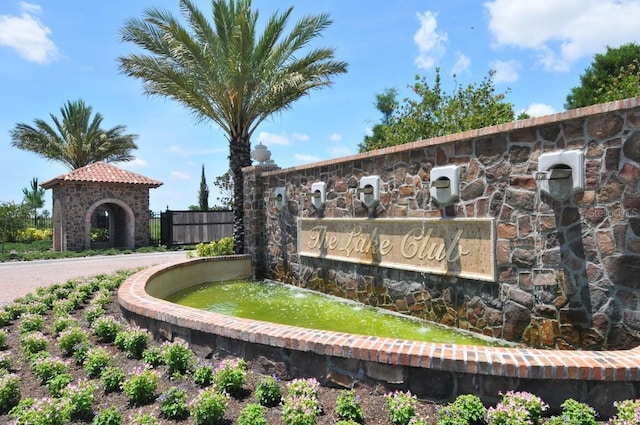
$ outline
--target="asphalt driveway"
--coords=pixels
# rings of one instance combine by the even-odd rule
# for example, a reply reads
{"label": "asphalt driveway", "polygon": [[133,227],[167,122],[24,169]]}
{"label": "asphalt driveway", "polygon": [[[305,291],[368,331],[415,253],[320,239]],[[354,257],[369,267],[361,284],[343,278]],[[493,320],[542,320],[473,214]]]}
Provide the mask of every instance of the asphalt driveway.
{"label": "asphalt driveway", "polygon": [[8,262],[0,263],[0,306],[12,301],[16,298],[21,297],[41,286],[46,286],[57,283],[63,283],[71,279],[113,273],[119,270],[150,266],[163,263],[169,263],[186,258],[186,251],[173,251],[167,252],[86,257],[55,260],[44,260],[21,262]]}

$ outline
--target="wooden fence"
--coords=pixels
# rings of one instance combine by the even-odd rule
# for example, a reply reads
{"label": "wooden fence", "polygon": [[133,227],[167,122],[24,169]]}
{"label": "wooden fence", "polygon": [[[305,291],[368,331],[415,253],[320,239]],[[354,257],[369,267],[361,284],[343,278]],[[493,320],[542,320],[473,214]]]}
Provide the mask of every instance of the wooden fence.
{"label": "wooden fence", "polygon": [[233,212],[225,210],[221,211],[174,211],[168,210],[161,213],[161,244],[169,247],[177,245],[191,245],[205,242],[216,241],[224,237],[233,236]]}

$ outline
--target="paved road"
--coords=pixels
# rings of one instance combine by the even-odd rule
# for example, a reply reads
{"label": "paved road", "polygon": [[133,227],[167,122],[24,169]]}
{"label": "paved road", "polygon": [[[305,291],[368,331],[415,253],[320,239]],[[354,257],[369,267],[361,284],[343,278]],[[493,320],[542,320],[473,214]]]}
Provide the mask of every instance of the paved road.
{"label": "paved road", "polygon": [[115,272],[119,270],[141,267],[147,267],[158,264],[172,262],[186,258],[186,253],[182,250],[169,252],[87,257],[55,260],[44,260],[21,262],[8,262],[0,263],[0,305],[8,303],[19,297],[23,296],[41,286],[45,286],[57,283],[63,283],[71,279]]}

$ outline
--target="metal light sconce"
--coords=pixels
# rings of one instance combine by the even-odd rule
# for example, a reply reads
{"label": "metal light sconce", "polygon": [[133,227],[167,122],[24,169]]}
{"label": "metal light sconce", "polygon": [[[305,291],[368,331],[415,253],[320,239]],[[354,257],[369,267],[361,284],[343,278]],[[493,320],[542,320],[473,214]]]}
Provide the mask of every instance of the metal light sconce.
{"label": "metal light sconce", "polygon": [[286,203],[286,189],[283,187],[276,187],[274,193],[274,197],[269,199],[274,202],[275,207],[279,210],[282,210]]}
{"label": "metal light sconce", "polygon": [[585,184],[584,161],[584,153],[579,150],[573,150],[567,151],[563,150],[561,151],[544,153],[539,156],[538,163],[538,171],[534,173],[534,177],[539,183],[540,190],[549,194],[552,198],[560,200],[566,199],[573,194],[584,189]]}
{"label": "metal light sconce", "polygon": [[323,208],[326,202],[326,182],[316,182],[311,185],[311,192],[304,194],[305,198],[311,199],[312,204],[317,211]]}
{"label": "metal light sconce", "polygon": [[450,204],[459,199],[460,192],[459,187],[459,166],[455,165],[448,165],[446,166],[434,167],[431,171],[430,176],[431,180],[430,187],[430,197],[441,206]]}
{"label": "metal light sconce", "polygon": [[361,178],[359,184],[357,191],[360,200],[368,209],[372,211],[379,204],[380,200],[380,176],[367,176]]}

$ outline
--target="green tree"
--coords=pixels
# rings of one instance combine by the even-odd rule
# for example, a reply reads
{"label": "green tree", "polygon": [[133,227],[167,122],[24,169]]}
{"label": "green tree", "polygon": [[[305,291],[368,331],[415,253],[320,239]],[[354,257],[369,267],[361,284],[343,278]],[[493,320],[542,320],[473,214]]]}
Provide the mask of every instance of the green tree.
{"label": "green tree", "polygon": [[513,121],[515,116],[513,105],[505,100],[506,93],[497,93],[493,81],[494,71],[490,71],[480,84],[473,83],[466,86],[459,86],[450,93],[445,92],[442,86],[440,70],[436,67],[434,84],[430,85],[426,76],[416,76],[414,85],[410,87],[417,98],[406,98],[394,108],[392,113],[388,113],[388,105],[393,105],[395,100],[389,91],[385,92],[387,103],[381,103],[379,94],[376,106],[384,114],[383,122],[373,128],[373,134],[366,137],[359,147],[361,152],[402,144],[415,141]]}
{"label": "green tree", "polygon": [[0,241],[5,242],[16,242],[19,230],[21,230],[24,226],[25,221],[30,218],[30,210],[25,204],[16,204],[12,202],[0,202],[0,232],[2,235]]}
{"label": "green tree", "polygon": [[213,26],[192,0],[180,0],[179,7],[188,28],[169,12],[155,8],[145,11],[143,19],[129,19],[121,31],[121,39],[144,49],[148,54],[134,53],[118,58],[120,70],[127,75],[142,80],[145,94],[173,98],[191,111],[200,120],[211,120],[223,129],[229,144],[229,159],[234,185],[234,248],[237,253],[244,253],[244,236],[243,213],[244,191],[242,168],[251,165],[250,139],[259,124],[272,115],[290,108],[293,102],[317,89],[331,85],[331,78],[346,71],[347,63],[334,60],[334,50],[329,48],[306,49],[312,40],[318,37],[332,22],[327,14],[302,17],[287,34],[287,27],[293,8],[289,8],[281,14],[277,12],[264,22],[262,33],[258,33],[258,11],[252,7],[250,0],[211,0]]}
{"label": "green tree", "polygon": [[18,124],[10,132],[13,146],[23,150],[31,151],[50,160],[61,163],[70,169],[76,169],[98,161],[113,162],[122,162],[132,160],[131,150],[137,149],[135,142],[138,136],[131,134],[124,134],[126,126],[117,126],[107,130],[101,128],[103,117],[98,113],[92,116],[92,108],[86,105],[81,99],[75,102],[69,101],[60,109],[61,119],[50,113],[53,126],[40,119],[34,120],[34,127],[23,123]]}
{"label": "green tree", "polygon": [[200,186],[199,191],[199,208],[201,211],[205,211],[209,210],[208,200],[209,198],[209,189],[206,181],[204,165],[202,165],[202,169]]}
{"label": "green tree", "polygon": [[221,209],[231,209],[233,206],[233,182],[230,171],[226,171],[222,176],[217,176],[213,184],[219,189],[220,193],[216,200],[220,203],[214,208]]}
{"label": "green tree", "polygon": [[573,109],[591,105],[640,95],[640,45],[635,43],[627,43],[616,48],[608,47],[605,53],[595,55],[592,63],[580,77],[580,85],[572,88],[567,96],[565,109]]}
{"label": "green tree", "polygon": [[38,217],[37,210],[44,206],[44,202],[45,189],[38,187],[38,179],[34,177],[31,181],[30,188],[23,188],[23,196],[24,194],[23,202],[29,209],[33,211],[34,227],[37,227],[37,219]]}

